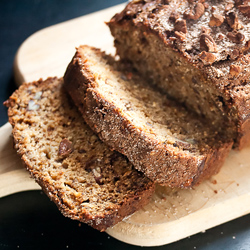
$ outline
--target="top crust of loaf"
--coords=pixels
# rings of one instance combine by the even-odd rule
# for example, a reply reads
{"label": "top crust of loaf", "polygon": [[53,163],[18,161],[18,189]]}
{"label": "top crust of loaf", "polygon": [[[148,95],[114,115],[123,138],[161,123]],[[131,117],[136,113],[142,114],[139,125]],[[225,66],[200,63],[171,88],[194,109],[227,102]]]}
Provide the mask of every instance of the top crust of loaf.
{"label": "top crust of loaf", "polygon": [[[214,63],[223,61],[232,62],[240,56],[248,54],[250,46],[250,35],[249,26],[250,8],[245,12],[243,6],[247,8],[247,4],[240,0],[228,2],[229,1],[219,1],[209,0],[199,1],[193,0],[189,1],[185,0],[170,1],[160,0],[151,0],[149,1],[131,1],[121,13],[115,15],[110,21],[110,25],[114,22],[121,23],[130,21],[144,29],[150,30],[161,36],[167,44],[184,56],[188,61],[198,65],[198,67],[204,67],[201,65],[211,65]],[[225,67],[223,71],[228,73]]]}
{"label": "top crust of loaf", "polygon": [[116,152],[110,151],[87,126],[76,108],[68,97],[66,91],[62,88],[63,79],[50,78],[45,81],[40,81],[22,85],[10,98],[5,104],[9,107],[8,112],[9,120],[13,127],[13,135],[16,149],[32,176],[58,207],[65,216],[84,222],[101,231],[117,223],[146,204],[154,191],[154,183],[134,169],[125,157]]}
{"label": "top crust of loaf", "polygon": [[[126,72],[120,64],[113,61],[99,50],[86,46],[80,46],[67,69],[64,77],[65,87],[82,113],[86,121],[105,143],[110,147],[122,153],[141,171],[155,182],[173,187],[189,187],[218,172],[232,145],[231,141],[217,135],[216,131],[208,126],[199,118],[175,102],[170,100],[166,96],[145,83],[135,72],[130,71]],[[122,70],[118,70],[120,65]]]}
{"label": "top crust of loaf", "polygon": [[[250,57],[249,53],[250,43],[250,25],[249,21],[250,13],[250,8],[247,1],[241,0],[229,1],[220,1],[208,0],[202,1],[190,0],[192,1],[182,0],[172,1],[170,0],[140,1],[135,0],[130,2],[122,12],[115,15],[108,24],[115,39],[118,54],[125,60],[127,52],[124,47],[124,54],[122,51],[124,46],[119,39],[119,27],[131,33],[136,29],[134,35],[140,36],[144,34],[142,38],[141,47],[147,43],[147,38],[150,39],[155,36],[162,41],[154,46],[165,46],[171,49],[176,54],[176,58],[181,63],[185,62],[190,65],[185,68],[190,71],[191,64],[197,71],[193,75],[201,74],[200,78],[208,87],[212,95],[216,96],[210,102],[218,103],[216,108],[221,109],[219,116],[223,116],[226,121],[221,127],[234,127],[233,130],[237,133],[235,140],[236,142],[235,147],[242,148],[250,143],[250,123],[249,119],[250,109],[250,86],[249,82],[250,74]],[[195,104],[192,107],[199,113],[199,106]],[[218,115],[212,113],[211,118],[217,119]],[[193,86],[197,83],[194,76],[193,81]],[[181,99],[176,92],[173,96]],[[184,103],[189,107],[191,101]],[[141,33],[135,34],[139,29]],[[181,101],[185,102],[185,96]],[[187,74],[192,74],[192,70]]]}

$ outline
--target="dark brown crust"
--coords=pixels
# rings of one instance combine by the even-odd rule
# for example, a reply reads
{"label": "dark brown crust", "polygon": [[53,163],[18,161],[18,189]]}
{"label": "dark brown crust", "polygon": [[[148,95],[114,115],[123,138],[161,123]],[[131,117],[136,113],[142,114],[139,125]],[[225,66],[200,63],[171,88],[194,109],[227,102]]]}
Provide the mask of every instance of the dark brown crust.
{"label": "dark brown crust", "polygon": [[27,169],[31,175],[42,188],[49,198],[56,204],[58,208],[64,216],[68,217],[74,220],[78,220],[88,224],[94,228],[101,231],[105,231],[109,227],[114,225],[120,221],[125,217],[133,213],[145,205],[149,202],[151,197],[154,192],[154,184],[148,180],[144,190],[137,191],[133,196],[129,196],[121,202],[117,204],[101,216],[99,215],[94,215],[90,214],[87,210],[84,212],[79,212],[73,207],[68,206],[63,200],[64,194],[64,190],[59,190],[55,189],[53,185],[43,175],[43,174],[33,168],[32,163],[28,156],[28,152],[25,147],[25,142],[22,136],[20,131],[16,128],[16,124],[18,121],[18,117],[16,117],[16,107],[20,101],[21,93],[30,86],[42,86],[47,89],[56,81],[60,81],[62,86],[62,79],[53,78],[49,78],[45,81],[40,80],[29,84],[24,84],[17,90],[13,94],[4,104],[8,107],[8,111],[9,121],[13,128],[13,134],[15,147],[23,162]]}
{"label": "dark brown crust", "polygon": [[[101,96],[95,88],[93,72],[89,71],[87,59],[77,51],[66,71],[64,78],[65,87],[80,110],[85,120],[104,142],[110,147],[127,156],[137,169],[154,181],[158,183],[172,187],[188,188],[218,172],[231,148],[232,142],[226,143],[219,149],[212,148],[203,155],[196,156],[188,154],[183,151],[179,152],[175,150],[171,145],[165,144],[161,144],[147,133],[136,127],[121,114],[118,109],[106,100],[105,97]],[[98,49],[96,53],[101,53]]]}
{"label": "dark brown crust", "polygon": [[93,216],[87,212],[84,214],[79,214],[75,211],[70,208],[63,202],[61,198],[62,194],[53,188],[50,183],[40,177],[39,173],[36,173],[33,171],[29,161],[24,154],[21,158],[24,164],[34,180],[39,184],[44,192],[50,199],[50,200],[54,202],[60,211],[64,216],[69,218],[73,220],[77,220],[83,223],[85,223],[98,230],[104,232],[106,229],[115,225],[121,221],[126,217],[132,214],[137,211],[141,208],[148,204],[154,192],[154,188],[153,185],[143,192],[139,193],[132,198],[126,199],[123,203],[118,205],[111,210],[101,216]]}
{"label": "dark brown crust", "polygon": [[29,164],[26,158],[22,157],[23,161],[31,175],[35,180],[42,188],[44,192],[50,199],[50,200],[54,202],[60,211],[65,217],[85,223],[98,230],[104,232],[106,229],[115,225],[121,221],[126,217],[132,214],[137,211],[141,208],[148,204],[154,192],[153,186],[144,192],[138,194],[131,198],[124,200],[123,204],[119,205],[101,216],[92,216],[88,213],[84,214],[78,214],[63,203],[62,199],[60,198],[62,194],[58,192],[48,183],[44,180],[40,178],[39,174],[33,173]]}
{"label": "dark brown crust", "polygon": [[[115,33],[115,30],[131,30],[135,29],[138,31],[137,36],[143,35],[147,39],[148,34],[155,34],[161,45],[172,49],[174,54],[191,67],[199,72],[204,83],[214,90],[215,95],[223,98],[223,109],[221,113],[226,113],[225,119],[229,118],[225,125],[231,126],[235,132],[235,147],[241,149],[250,144],[249,116],[250,112],[250,107],[247,102],[250,98],[249,86],[250,70],[249,65],[250,61],[249,48],[249,42],[250,34],[247,28],[248,18],[249,15],[243,12],[239,6],[239,1],[234,1],[229,10],[227,1],[169,1],[154,0],[150,1],[131,1],[122,12],[115,15],[108,24],[112,33],[115,38],[115,44],[117,48],[117,53],[124,59],[130,59],[124,45]],[[186,38],[182,42],[175,33],[173,13],[180,20],[185,20],[184,34]],[[196,6],[198,2],[202,2],[205,7],[205,14],[198,18],[191,18],[188,12]],[[213,13],[218,14],[225,18],[223,23],[216,26],[209,25],[209,20]],[[211,49],[211,51],[203,44],[199,42],[202,36],[207,36],[210,40],[209,46],[216,45],[216,50]],[[243,33],[242,42],[235,39],[229,39],[231,33]],[[240,70],[237,74],[232,73],[231,69],[231,65],[239,66]],[[246,94],[244,97],[236,91],[240,86]],[[165,20],[166,26],[162,25],[159,20]],[[209,53],[204,58],[204,52]],[[219,32],[223,38],[219,39]],[[237,17],[232,19],[233,15]],[[177,6],[180,6],[179,10]]]}

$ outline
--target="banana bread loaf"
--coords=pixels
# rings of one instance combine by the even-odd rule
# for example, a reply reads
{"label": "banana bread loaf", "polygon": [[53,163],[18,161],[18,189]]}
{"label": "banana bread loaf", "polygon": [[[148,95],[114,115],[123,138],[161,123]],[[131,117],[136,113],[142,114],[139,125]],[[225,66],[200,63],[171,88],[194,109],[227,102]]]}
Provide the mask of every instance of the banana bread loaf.
{"label": "banana bread loaf", "polygon": [[220,129],[227,130],[228,135],[235,139],[235,147],[240,149],[250,143],[250,86],[249,82],[250,72],[250,57],[249,53],[250,43],[250,29],[249,25],[250,9],[248,1],[242,0],[219,1],[211,0],[134,0],[129,3],[122,12],[115,15],[108,24],[115,41],[117,52],[121,59],[133,62],[133,66],[145,77],[163,91],[199,114],[207,118]]}
{"label": "banana bread loaf", "polygon": [[155,182],[172,187],[190,187],[218,172],[233,143],[221,134],[217,133],[217,129],[212,126],[195,114],[186,110],[183,106],[167,98],[164,93],[144,82],[139,75],[129,69],[129,65],[123,65],[103,53],[98,49],[86,46],[80,46],[77,51],[66,71],[64,78],[65,87],[82,113],[85,120],[90,126],[108,146],[127,156],[134,166]]}
{"label": "banana bread loaf", "polygon": [[55,203],[65,216],[84,222],[101,231],[115,224],[147,203],[154,191],[154,184],[147,177],[135,170],[125,157],[118,153],[110,150],[105,146],[85,123],[78,111],[71,101],[62,87],[63,79],[50,78],[45,81],[40,81],[22,85],[10,98],[5,104],[8,108],[9,120],[13,127],[13,135],[16,149],[32,176],[40,185],[44,191]]}

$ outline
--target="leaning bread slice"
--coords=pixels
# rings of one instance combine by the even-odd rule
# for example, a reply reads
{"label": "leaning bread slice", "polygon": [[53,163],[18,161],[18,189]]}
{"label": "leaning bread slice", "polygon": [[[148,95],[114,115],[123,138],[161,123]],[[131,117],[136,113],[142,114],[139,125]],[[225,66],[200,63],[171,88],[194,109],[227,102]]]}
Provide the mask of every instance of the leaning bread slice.
{"label": "leaning bread slice", "polygon": [[147,203],[154,191],[154,185],[150,180],[134,169],[125,157],[108,149],[89,128],[84,122],[76,107],[69,100],[66,92],[62,87],[63,79],[50,78],[45,81],[40,81],[22,85],[7,101],[9,120],[13,127],[13,135],[16,149],[33,177],[40,185],[45,192],[55,203],[65,216],[84,222],[101,231],[115,224]]}
{"label": "leaning bread slice", "polygon": [[136,74],[97,49],[86,46],[80,46],[77,51],[66,71],[64,78],[65,87],[82,113],[86,121],[91,127],[107,145],[127,156],[137,169],[143,172],[155,182],[172,187],[190,187],[218,172],[231,148],[232,142],[227,140],[201,118],[189,112],[185,108],[169,99],[163,93],[148,85]]}

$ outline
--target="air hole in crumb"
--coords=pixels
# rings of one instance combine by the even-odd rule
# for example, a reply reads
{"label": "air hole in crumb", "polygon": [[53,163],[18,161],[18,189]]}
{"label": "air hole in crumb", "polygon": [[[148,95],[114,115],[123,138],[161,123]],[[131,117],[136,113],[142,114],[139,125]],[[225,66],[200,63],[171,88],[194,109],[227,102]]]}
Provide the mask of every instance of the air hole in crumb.
{"label": "air hole in crumb", "polygon": [[144,37],[141,38],[141,43],[147,45],[148,43],[147,39]]}
{"label": "air hole in crumb", "polygon": [[49,132],[54,130],[55,128],[51,126],[48,126],[47,131]]}
{"label": "air hole in crumb", "polygon": [[91,201],[88,199],[82,202],[83,203],[89,203]]}
{"label": "air hole in crumb", "polygon": [[225,106],[225,104],[224,100],[222,96],[218,96],[219,103],[220,101],[222,104],[222,106]]}
{"label": "air hole in crumb", "polygon": [[80,149],[79,148],[78,153],[83,154],[81,153],[86,153],[86,150],[84,149]]}
{"label": "air hole in crumb", "polygon": [[[159,10],[158,8],[154,8],[152,11],[152,13],[156,13],[160,11]],[[145,37],[144,39],[146,40]]]}
{"label": "air hole in crumb", "polygon": [[47,159],[50,160],[51,158],[49,151],[46,149],[43,151]]}
{"label": "air hole in crumb", "polygon": [[24,120],[23,122],[28,125],[31,126],[32,125],[32,121],[28,120]]}
{"label": "air hole in crumb", "polygon": [[119,176],[115,176],[114,178],[114,182],[116,182],[121,179],[120,178]]}

